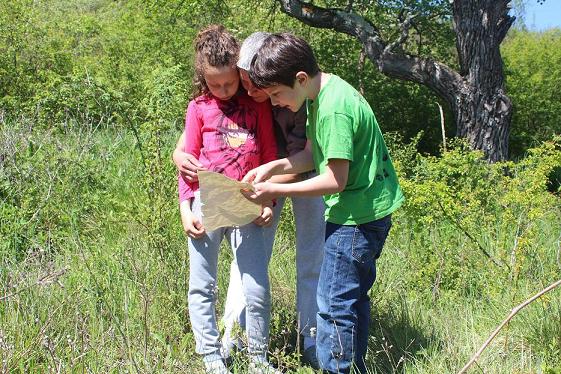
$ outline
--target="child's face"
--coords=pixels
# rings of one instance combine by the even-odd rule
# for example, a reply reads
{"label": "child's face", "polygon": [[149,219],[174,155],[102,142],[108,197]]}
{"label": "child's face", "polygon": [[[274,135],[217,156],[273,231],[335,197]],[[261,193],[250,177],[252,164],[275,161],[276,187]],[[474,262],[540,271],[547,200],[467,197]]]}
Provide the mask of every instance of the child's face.
{"label": "child's face", "polygon": [[240,78],[242,86],[246,89],[249,96],[253,98],[256,102],[260,103],[265,101],[269,98],[266,92],[254,86],[250,79],[247,71],[243,69],[239,69]]}
{"label": "child's face", "polygon": [[273,105],[287,108],[294,112],[298,111],[305,101],[306,97],[305,86],[302,82],[297,79],[295,82],[293,87],[286,86],[281,84],[263,89],[269,96]]}
{"label": "child's face", "polygon": [[226,66],[218,67],[206,66],[204,73],[204,77],[209,90],[212,95],[221,100],[228,100],[236,94],[239,86],[239,77],[237,68]]}

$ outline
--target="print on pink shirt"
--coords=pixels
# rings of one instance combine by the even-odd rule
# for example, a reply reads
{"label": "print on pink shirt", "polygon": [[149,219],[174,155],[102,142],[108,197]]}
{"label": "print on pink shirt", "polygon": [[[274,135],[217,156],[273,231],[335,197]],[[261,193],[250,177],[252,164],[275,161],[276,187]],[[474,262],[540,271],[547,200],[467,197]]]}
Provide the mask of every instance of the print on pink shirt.
{"label": "print on pink shirt", "polygon": [[260,150],[256,141],[257,113],[252,107],[236,105],[232,100],[228,102],[220,102],[218,106],[220,112],[215,118],[216,124],[212,127],[216,128],[213,141],[214,146],[207,148],[221,153],[221,158],[212,157],[206,152],[207,147],[202,149],[203,156],[211,161],[211,169],[216,172],[234,175],[239,175],[243,176],[249,169],[248,161],[253,157],[259,158]]}

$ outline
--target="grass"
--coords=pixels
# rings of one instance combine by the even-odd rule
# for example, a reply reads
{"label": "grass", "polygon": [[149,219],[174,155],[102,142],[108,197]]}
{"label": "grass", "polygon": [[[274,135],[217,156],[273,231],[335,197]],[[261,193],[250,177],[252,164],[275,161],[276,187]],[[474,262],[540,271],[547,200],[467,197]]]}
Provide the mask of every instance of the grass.
{"label": "grass", "polygon": [[[24,126],[3,125],[0,154],[5,154],[9,143],[17,156],[5,158],[2,164],[2,225],[9,225],[11,232],[1,231],[0,274],[0,371],[13,373],[34,372],[118,373],[123,372],[202,373],[202,365],[194,350],[194,341],[187,314],[188,258],[174,193],[157,210],[149,210],[143,179],[147,177],[135,149],[135,138],[123,131],[86,129],[64,133],[44,132],[42,137]],[[559,237],[561,218],[558,207],[552,207],[556,212],[552,219],[537,223],[540,233],[524,252],[533,266],[509,281],[461,234],[440,222],[430,227],[416,227],[403,212],[395,214],[394,226],[378,265],[379,277],[371,292],[373,309],[368,359],[371,373],[446,373],[458,371],[514,306],[559,277]],[[486,350],[472,372],[499,373],[561,373],[561,290],[555,290],[520,313]],[[295,254],[289,206],[285,207],[270,268],[274,303],[271,327],[271,359],[289,372],[309,373],[313,370],[300,366],[295,348]],[[223,309],[231,253],[224,246],[220,258],[218,313]],[[169,155],[176,135],[171,129],[165,135],[161,155]],[[162,169],[168,176],[170,192],[176,182],[171,164]],[[234,363],[237,372],[243,372],[244,364],[242,357]],[[485,231],[490,245],[493,238],[492,229]],[[24,209],[13,211],[14,200]],[[476,257],[478,261],[464,261],[465,256]],[[418,258],[429,257],[425,265]]]}

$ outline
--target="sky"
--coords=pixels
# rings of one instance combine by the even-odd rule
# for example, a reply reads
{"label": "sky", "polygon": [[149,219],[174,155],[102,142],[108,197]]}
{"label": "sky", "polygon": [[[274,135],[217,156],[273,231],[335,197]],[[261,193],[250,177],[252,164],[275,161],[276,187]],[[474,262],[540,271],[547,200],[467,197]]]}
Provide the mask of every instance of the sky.
{"label": "sky", "polygon": [[540,5],[537,0],[528,0],[526,3],[525,25],[531,30],[540,31],[554,27],[561,27],[561,0],[545,0],[544,4]]}

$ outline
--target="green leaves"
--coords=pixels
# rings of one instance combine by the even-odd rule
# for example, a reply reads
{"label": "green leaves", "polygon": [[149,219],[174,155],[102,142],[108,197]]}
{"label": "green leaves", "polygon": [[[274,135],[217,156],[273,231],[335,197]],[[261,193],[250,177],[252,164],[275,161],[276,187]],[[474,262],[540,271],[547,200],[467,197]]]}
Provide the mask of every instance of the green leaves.
{"label": "green leaves", "polygon": [[534,270],[534,262],[547,256],[544,248],[539,244],[544,238],[540,236],[543,229],[541,223],[557,221],[561,211],[560,199],[548,191],[548,182],[555,170],[561,168],[561,138],[557,137],[529,151],[527,157],[517,163],[509,162],[490,164],[483,160],[481,152],[472,152],[464,142],[458,141],[452,142],[451,148],[440,157],[416,155],[414,159],[410,151],[393,152],[406,200],[400,217],[414,233],[415,240],[430,240],[426,245],[431,254],[411,252],[412,261],[423,271],[423,276],[414,279],[426,287],[426,283],[437,277],[449,285],[454,284],[453,289],[460,292],[463,287],[472,287],[471,281],[458,279],[463,273],[457,269],[475,266],[480,269],[480,276],[490,271],[497,282],[494,286],[501,288],[501,282],[518,279],[522,274],[529,276]]}
{"label": "green leaves", "polygon": [[515,31],[506,39],[501,50],[504,58],[508,93],[511,97],[515,108],[513,119],[511,137],[511,150],[515,157],[522,156],[525,150],[549,138],[554,134],[561,134],[561,93],[559,89],[561,85],[561,30],[557,29],[541,32]]}

